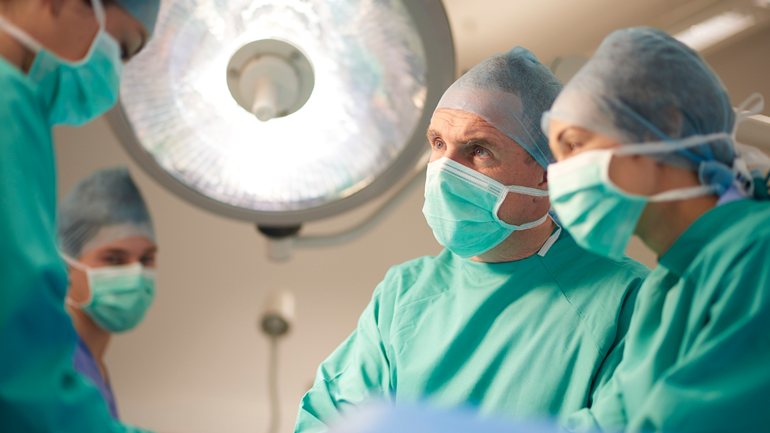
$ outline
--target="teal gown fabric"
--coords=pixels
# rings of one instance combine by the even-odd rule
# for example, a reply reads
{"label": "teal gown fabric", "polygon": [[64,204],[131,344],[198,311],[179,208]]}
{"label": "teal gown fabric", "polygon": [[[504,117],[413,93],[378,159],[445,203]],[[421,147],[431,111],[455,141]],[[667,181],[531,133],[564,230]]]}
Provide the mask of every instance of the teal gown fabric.
{"label": "teal gown fabric", "polygon": [[537,255],[515,262],[488,264],[462,259],[446,250],[435,257],[423,257],[392,268],[376,289],[355,330],[319,367],[314,386],[301,401],[295,432],[323,431],[345,411],[371,399],[381,399],[403,403],[425,400],[439,406],[469,405],[485,415],[532,418],[568,414],[588,405],[592,391],[618,363],[637,290],[649,269],[630,259],[614,262],[583,251],[563,230],[560,238],[543,257]]}
{"label": "teal gown fabric", "polygon": [[69,317],[64,310],[64,300],[67,284],[66,269],[55,248],[56,172],[51,130],[47,122],[48,115],[33,83],[19,70],[0,57],[0,273],[2,280],[0,287],[0,432],[115,432],[136,431],[113,420],[98,390],[74,370],[72,360],[76,342],[76,335]]}
{"label": "teal gown fabric", "polygon": [[663,256],[640,290],[632,322],[627,335],[623,358],[611,379],[600,390],[590,410],[582,410],[568,419],[569,430],[581,431],[599,427],[606,430],[693,432],[757,432],[770,430],[770,202],[741,200],[722,205],[706,213],[690,226]]}

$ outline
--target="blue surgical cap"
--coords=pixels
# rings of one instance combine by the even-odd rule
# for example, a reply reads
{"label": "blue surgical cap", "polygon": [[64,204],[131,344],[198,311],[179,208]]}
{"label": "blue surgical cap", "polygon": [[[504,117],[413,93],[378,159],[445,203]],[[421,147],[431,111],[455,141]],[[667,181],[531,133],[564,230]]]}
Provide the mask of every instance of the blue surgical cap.
{"label": "blue surgical cap", "polygon": [[127,167],[122,167],[100,170],[81,180],[66,196],[61,203],[58,212],[58,234],[60,247],[67,255],[76,258],[89,251],[111,242],[128,237],[143,236],[154,241],[155,237],[150,215],[141,194],[131,178]]}
{"label": "blue surgical cap", "polygon": [[153,34],[160,7],[160,0],[113,0],[139,21],[143,24],[150,36]]}
{"label": "blue surgical cap", "polygon": [[560,83],[550,70],[539,62],[533,53],[521,47],[516,47],[507,53],[493,55],[467,72],[447,90],[438,104],[437,109],[444,108],[459,110],[475,114],[518,143],[544,168],[554,160],[548,145],[548,139],[540,129],[540,119],[543,112],[549,108],[562,88]]}
{"label": "blue surgical cap", "polygon": [[[638,27],[613,32],[602,43],[594,55],[578,73],[569,81],[549,112],[543,116],[543,129],[547,131],[550,118],[577,125],[609,137],[622,144],[653,142],[671,142],[691,136],[733,132],[735,114],[727,92],[720,79],[699,54],[664,32],[654,28]],[[732,167],[735,156],[732,139],[722,138],[694,147],[671,152],[648,155],[658,161],[697,171],[703,184],[718,186],[720,193],[730,186],[734,178]]]}

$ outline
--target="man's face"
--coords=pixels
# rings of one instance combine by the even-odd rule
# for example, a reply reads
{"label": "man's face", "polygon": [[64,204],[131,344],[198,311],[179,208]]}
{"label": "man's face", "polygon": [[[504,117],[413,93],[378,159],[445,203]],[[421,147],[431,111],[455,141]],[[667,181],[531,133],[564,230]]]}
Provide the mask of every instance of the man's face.
{"label": "man's face", "polygon": [[[440,109],[435,112],[427,134],[432,149],[431,162],[445,157],[485,175],[507,186],[514,185],[547,190],[545,171],[518,143],[502,133],[477,115],[458,110],[448,109]],[[498,214],[499,218],[508,224],[521,225],[541,218],[551,208],[547,197],[535,197],[519,194],[509,193]]]}

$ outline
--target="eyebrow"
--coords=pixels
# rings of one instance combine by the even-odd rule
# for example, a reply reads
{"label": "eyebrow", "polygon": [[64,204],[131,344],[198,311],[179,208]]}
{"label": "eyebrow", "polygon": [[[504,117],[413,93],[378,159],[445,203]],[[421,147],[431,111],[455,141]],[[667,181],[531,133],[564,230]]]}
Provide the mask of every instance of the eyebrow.
{"label": "eyebrow", "polygon": [[480,138],[474,138],[458,143],[465,147],[476,146],[480,146],[489,148],[494,149],[500,149],[499,145],[490,141],[486,139]]}
{"label": "eyebrow", "polygon": [[111,254],[124,255],[128,255],[128,251],[124,249],[118,248],[111,248],[101,252],[101,254]]}

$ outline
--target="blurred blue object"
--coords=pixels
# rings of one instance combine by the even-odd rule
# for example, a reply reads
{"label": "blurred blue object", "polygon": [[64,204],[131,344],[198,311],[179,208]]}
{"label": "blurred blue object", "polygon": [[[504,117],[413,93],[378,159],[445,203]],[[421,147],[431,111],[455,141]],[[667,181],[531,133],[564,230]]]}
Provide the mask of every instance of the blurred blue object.
{"label": "blurred blue object", "polygon": [[516,47],[507,53],[494,55],[474,67],[454,83],[446,92],[437,106],[437,110],[442,108],[459,110],[475,114],[518,143],[544,168],[554,160],[548,145],[548,140],[541,130],[540,121],[542,113],[549,109],[563,87],[550,70],[539,62],[534,54],[522,47]]}
{"label": "blurred blue object", "polygon": [[441,410],[424,406],[395,406],[384,404],[374,404],[364,408],[330,430],[329,433],[557,433],[561,431],[556,423],[540,422],[517,422],[486,418],[482,419],[478,417],[476,413],[469,409]]}

